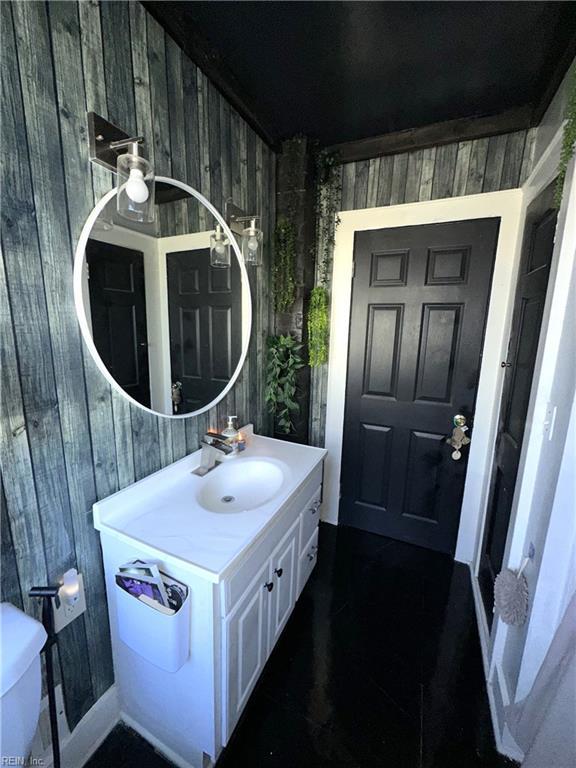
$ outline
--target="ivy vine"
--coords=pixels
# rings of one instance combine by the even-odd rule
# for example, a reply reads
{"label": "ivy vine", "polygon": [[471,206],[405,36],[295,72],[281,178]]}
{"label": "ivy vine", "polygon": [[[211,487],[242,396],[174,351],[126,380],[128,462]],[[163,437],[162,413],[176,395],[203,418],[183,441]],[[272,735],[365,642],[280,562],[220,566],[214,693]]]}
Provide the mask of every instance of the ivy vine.
{"label": "ivy vine", "polygon": [[316,213],[317,239],[319,244],[318,261],[318,276],[319,284],[327,288],[330,280],[332,263],[332,255],[335,239],[335,231],[340,222],[338,215],[341,197],[340,169],[337,154],[323,150],[318,153],[316,163],[317,180],[316,189]]}
{"label": "ivy vine", "polygon": [[265,398],[269,412],[274,414],[276,431],[287,435],[294,431],[293,415],[299,413],[300,409],[296,399],[298,371],[305,365],[300,353],[303,346],[291,335],[268,336],[268,358],[267,362]]}
{"label": "ivy vine", "polygon": [[314,288],[311,293],[308,311],[308,343],[309,365],[312,367],[319,366],[327,362],[328,358],[328,339],[329,333],[328,304],[329,298],[328,293],[325,287],[319,285]]}
{"label": "ivy vine", "polygon": [[297,245],[295,223],[299,197],[298,180],[298,167],[301,145],[306,139],[301,136],[296,136],[284,142],[283,149],[285,156],[285,187],[283,191],[283,198],[284,213],[278,217],[275,233],[274,264],[273,271],[273,294],[275,311],[279,313],[289,311],[296,298],[296,251]]}
{"label": "ivy vine", "polygon": [[573,76],[566,110],[566,122],[564,128],[561,152],[555,191],[555,202],[558,209],[561,204],[566,173],[568,165],[575,152],[576,140],[576,71]]}
{"label": "ivy vine", "polygon": [[339,168],[336,155],[323,150],[317,154],[316,171],[317,176],[316,191],[316,237],[318,249],[317,258],[317,268],[318,284],[311,293],[307,319],[309,364],[312,368],[325,364],[328,359],[329,316],[329,294],[328,289],[332,268],[332,256],[335,239],[335,232],[340,220],[337,214],[339,209],[341,188]]}
{"label": "ivy vine", "polygon": [[293,223],[285,216],[278,217],[275,233],[275,248],[273,276],[274,305],[276,312],[286,312],[293,305],[296,295],[295,263],[296,259],[296,237]]}

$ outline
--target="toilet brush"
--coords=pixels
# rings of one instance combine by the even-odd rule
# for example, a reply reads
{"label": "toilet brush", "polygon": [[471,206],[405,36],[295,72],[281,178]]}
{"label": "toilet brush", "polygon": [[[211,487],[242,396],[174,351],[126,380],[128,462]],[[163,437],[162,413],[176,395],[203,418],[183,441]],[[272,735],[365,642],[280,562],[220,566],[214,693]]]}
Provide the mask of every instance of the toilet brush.
{"label": "toilet brush", "polygon": [[61,764],[60,757],[57,712],[54,682],[53,655],[53,647],[56,643],[56,634],[54,630],[54,619],[52,607],[52,599],[58,595],[60,585],[55,586],[33,587],[29,592],[29,597],[42,599],[42,623],[48,635],[44,648],[46,667],[46,679],[52,744],[53,762],[53,768],[60,768]]}
{"label": "toilet brush", "polygon": [[528,585],[523,572],[530,558],[526,557],[517,573],[509,569],[502,570],[495,579],[494,586],[494,612],[498,611],[500,617],[504,623],[521,627],[525,622],[528,610]]}

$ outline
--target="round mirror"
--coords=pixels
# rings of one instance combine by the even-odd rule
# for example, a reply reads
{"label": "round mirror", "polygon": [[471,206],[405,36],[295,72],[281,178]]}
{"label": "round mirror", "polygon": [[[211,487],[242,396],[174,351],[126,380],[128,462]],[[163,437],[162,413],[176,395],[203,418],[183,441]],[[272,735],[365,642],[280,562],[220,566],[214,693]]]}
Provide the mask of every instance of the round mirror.
{"label": "round mirror", "polygon": [[135,222],[117,213],[116,189],[110,191],[97,204],[86,221],[76,250],[74,270],[74,290],[76,309],[84,339],[99,368],[114,387],[136,405],[155,414],[181,418],[207,410],[224,397],[238,377],[247,353],[251,326],[251,300],[247,273],[235,238],[222,216],[203,196],[187,184],[165,177],[155,177],[155,217],[152,223]]}

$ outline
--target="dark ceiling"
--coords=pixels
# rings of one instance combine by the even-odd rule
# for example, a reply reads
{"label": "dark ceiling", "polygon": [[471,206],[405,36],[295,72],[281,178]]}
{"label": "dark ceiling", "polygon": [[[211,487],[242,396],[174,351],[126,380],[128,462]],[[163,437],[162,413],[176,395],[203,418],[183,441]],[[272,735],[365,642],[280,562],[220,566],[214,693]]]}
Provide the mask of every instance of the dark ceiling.
{"label": "dark ceiling", "polygon": [[148,9],[237,106],[263,136],[272,142],[298,134],[310,136],[325,146],[455,119],[496,115],[511,111],[519,129],[537,121],[570,61],[576,53],[576,2],[274,2],[143,2]]}

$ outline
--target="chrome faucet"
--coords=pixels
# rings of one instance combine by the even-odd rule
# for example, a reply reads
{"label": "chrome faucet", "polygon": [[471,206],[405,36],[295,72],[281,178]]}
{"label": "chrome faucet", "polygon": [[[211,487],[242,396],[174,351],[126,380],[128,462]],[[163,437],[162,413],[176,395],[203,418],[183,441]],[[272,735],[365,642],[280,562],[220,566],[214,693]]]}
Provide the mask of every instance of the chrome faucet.
{"label": "chrome faucet", "polygon": [[200,464],[192,473],[202,477],[216,467],[222,460],[222,455],[229,455],[236,452],[235,446],[230,443],[225,435],[208,432],[201,441],[202,451]]}

